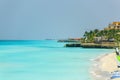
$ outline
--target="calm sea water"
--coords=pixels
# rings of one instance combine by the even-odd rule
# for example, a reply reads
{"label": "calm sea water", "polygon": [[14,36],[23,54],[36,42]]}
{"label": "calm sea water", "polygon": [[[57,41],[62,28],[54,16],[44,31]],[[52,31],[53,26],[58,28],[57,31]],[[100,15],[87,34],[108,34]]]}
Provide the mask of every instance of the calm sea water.
{"label": "calm sea water", "polygon": [[10,41],[6,41],[2,40],[4,41],[0,41],[0,80],[92,80],[90,74],[91,59],[93,59],[102,54],[109,53],[113,52],[115,50],[107,49],[92,49],[74,48],[67,48],[63,47],[64,45],[64,43],[57,43],[57,41],[51,40],[30,41],[19,41],[21,40],[14,41],[16,40]]}

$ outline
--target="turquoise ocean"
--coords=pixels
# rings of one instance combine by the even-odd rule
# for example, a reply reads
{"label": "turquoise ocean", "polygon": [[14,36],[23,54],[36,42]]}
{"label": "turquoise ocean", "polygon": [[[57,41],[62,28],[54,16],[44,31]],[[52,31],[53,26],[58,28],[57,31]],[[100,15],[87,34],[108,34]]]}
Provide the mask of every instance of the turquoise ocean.
{"label": "turquoise ocean", "polygon": [[64,45],[66,43],[59,43],[55,40],[1,40],[0,43],[0,80],[92,80],[91,77],[90,72],[90,68],[92,64],[92,61],[90,60],[94,59],[100,55],[107,53],[111,53],[115,50],[111,49],[98,49],[80,48],[65,48]]}

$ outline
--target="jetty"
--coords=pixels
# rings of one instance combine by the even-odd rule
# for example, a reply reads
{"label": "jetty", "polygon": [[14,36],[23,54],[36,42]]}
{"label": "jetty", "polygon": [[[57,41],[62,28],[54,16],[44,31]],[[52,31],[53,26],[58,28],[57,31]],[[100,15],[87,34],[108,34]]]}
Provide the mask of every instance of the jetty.
{"label": "jetty", "polygon": [[65,47],[76,47],[89,48],[105,48],[109,49],[117,47],[117,45],[113,42],[103,42],[101,43],[71,43],[65,44]]}

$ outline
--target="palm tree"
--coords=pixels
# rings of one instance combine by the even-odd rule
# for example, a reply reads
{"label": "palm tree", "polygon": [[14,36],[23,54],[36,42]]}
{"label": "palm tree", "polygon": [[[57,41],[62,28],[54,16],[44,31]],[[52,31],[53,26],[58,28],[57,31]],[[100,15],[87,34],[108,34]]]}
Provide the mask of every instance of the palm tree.
{"label": "palm tree", "polygon": [[85,31],[84,36],[85,37],[87,37],[89,33],[90,32]]}
{"label": "palm tree", "polygon": [[114,38],[115,38],[116,42],[118,47],[120,48],[120,32],[116,34]]}

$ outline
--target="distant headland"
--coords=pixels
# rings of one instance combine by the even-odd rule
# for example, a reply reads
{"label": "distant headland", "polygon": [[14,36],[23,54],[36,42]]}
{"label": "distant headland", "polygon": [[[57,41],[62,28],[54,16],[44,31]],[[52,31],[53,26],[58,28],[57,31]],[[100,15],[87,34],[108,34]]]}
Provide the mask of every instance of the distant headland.
{"label": "distant headland", "polygon": [[64,46],[67,47],[76,47],[91,48],[111,48],[120,47],[120,22],[113,22],[111,23],[110,23],[107,27],[102,30],[96,29],[88,31],[85,31],[85,32],[82,38],[72,39],[62,40],[57,41],[59,42],[71,42],[69,43],[68,43]]}

